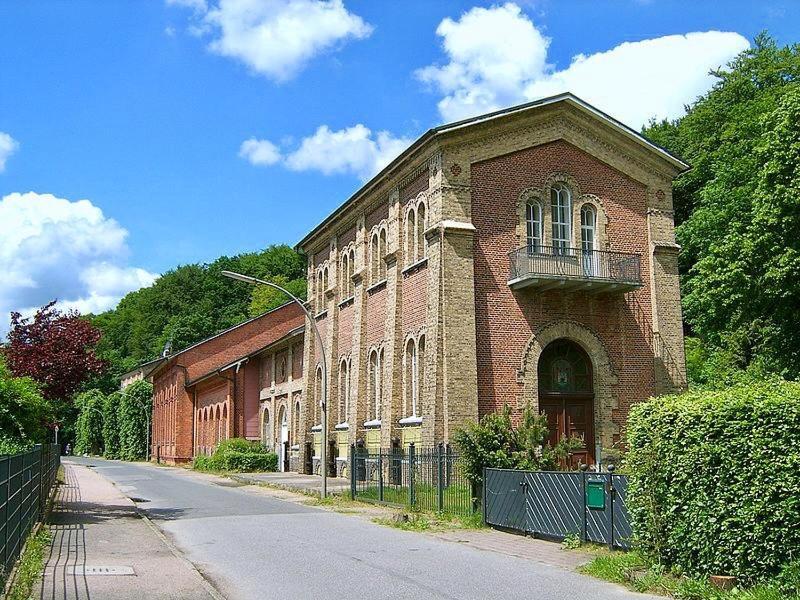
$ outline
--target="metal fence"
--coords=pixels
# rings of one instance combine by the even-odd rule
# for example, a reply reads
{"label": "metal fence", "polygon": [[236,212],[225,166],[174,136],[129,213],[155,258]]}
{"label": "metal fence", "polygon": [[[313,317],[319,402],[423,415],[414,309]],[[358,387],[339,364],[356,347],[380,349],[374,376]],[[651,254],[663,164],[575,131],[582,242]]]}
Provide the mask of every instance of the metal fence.
{"label": "metal fence", "polygon": [[585,250],[581,248],[535,245],[517,249],[509,253],[510,267],[510,280],[532,274],[539,275],[581,279],[597,279],[636,285],[641,284],[640,256],[636,254],[603,250]]}
{"label": "metal fence", "polygon": [[389,449],[371,450],[351,444],[349,461],[350,465],[351,498],[355,499],[406,507],[412,509],[435,511],[456,515],[470,515],[478,509],[476,494],[466,478],[459,454],[453,451],[449,445],[442,444],[429,448],[418,448],[413,443],[406,449],[395,447]]}
{"label": "metal fence", "polygon": [[484,472],[484,519],[487,524],[519,531],[548,539],[563,539],[570,535],[578,535],[581,540],[606,544],[610,547],[628,549],[630,545],[631,529],[626,502],[628,483],[627,476],[610,473],[576,472],[538,472],[487,468]]}
{"label": "metal fence", "polygon": [[56,444],[36,445],[31,451],[15,455],[0,456],[0,583],[4,583],[17,560],[27,538],[35,523],[43,517],[50,491],[54,485],[60,461],[60,447]]}

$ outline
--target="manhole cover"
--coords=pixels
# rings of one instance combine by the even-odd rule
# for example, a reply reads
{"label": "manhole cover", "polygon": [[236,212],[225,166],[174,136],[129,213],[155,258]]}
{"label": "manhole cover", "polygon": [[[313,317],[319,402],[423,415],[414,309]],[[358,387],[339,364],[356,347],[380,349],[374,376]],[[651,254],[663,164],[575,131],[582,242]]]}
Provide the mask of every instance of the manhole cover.
{"label": "manhole cover", "polygon": [[67,570],[68,574],[90,576],[136,576],[133,568],[129,566],[90,566],[78,565],[80,566],[68,567]]}

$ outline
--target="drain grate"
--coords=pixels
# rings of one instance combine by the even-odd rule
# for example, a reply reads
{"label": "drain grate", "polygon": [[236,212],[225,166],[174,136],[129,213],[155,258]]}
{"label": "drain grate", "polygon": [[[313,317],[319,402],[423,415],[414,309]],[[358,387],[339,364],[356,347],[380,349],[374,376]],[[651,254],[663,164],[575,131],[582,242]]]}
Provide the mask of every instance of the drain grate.
{"label": "drain grate", "polygon": [[90,576],[134,576],[136,575],[133,568],[129,566],[90,566],[78,565],[80,566],[68,567],[67,570],[68,574]]}

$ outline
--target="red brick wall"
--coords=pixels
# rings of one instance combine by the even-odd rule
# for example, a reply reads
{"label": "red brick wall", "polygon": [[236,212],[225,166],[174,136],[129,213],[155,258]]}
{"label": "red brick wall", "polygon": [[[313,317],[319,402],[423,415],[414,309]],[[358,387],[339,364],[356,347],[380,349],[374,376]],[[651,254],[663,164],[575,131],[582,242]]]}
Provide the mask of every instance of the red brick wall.
{"label": "red brick wall", "polygon": [[338,351],[340,355],[349,353],[351,349],[352,345],[354,306],[352,302],[340,309],[338,325]]}
{"label": "red brick wall", "polygon": [[385,337],[386,323],[386,287],[384,286],[369,293],[367,300],[366,317],[366,330],[365,334],[367,347],[368,347],[380,341]]}
{"label": "red brick wall", "polygon": [[[245,424],[243,436],[249,439],[256,439],[260,438],[259,405],[260,388],[259,383],[259,368],[258,361],[254,361],[245,365],[244,370],[243,382],[244,386],[244,418]],[[287,374],[289,366],[287,363]]]}
{"label": "red brick wall", "polygon": [[411,332],[415,332],[425,325],[427,308],[427,285],[428,271],[426,266],[423,266],[403,275],[402,280],[402,319],[403,335]]}
{"label": "red brick wall", "polygon": [[400,191],[400,199],[401,203],[405,203],[409,199],[414,198],[421,192],[427,190],[429,186],[429,173],[427,169],[424,169],[419,175],[405,185]]}
{"label": "red brick wall", "polygon": [[303,373],[303,343],[301,342],[294,345],[293,349],[292,368],[292,376],[294,380],[302,379]]}
{"label": "red brick wall", "polygon": [[[652,352],[637,322],[650,329],[650,315],[643,316],[634,302],[634,296],[642,308],[650,305],[646,195],[644,186],[566,142],[555,142],[471,165],[472,220],[477,230],[475,242],[475,295],[479,414],[500,409],[505,403],[515,407],[523,388],[516,377],[526,345],[533,333],[557,319],[576,321],[593,331],[605,345],[620,382],[614,391],[620,405],[613,418],[622,427],[631,403],[647,399],[654,391]],[[642,257],[642,278],[646,286],[628,295],[593,295],[571,292],[537,292],[534,288],[513,292],[507,285],[509,270],[508,253],[516,248],[517,204],[520,193],[528,187],[542,188],[550,174],[565,172],[575,179],[582,193],[594,194],[601,199],[608,218],[607,234],[611,250],[641,253]]]}

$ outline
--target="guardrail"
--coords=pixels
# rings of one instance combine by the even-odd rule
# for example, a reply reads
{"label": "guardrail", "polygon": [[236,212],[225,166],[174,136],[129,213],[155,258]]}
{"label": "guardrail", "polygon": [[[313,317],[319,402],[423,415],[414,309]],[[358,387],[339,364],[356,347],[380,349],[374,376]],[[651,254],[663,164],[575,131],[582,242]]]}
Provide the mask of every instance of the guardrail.
{"label": "guardrail", "polygon": [[585,250],[580,248],[538,245],[522,247],[509,253],[510,265],[509,281],[513,281],[528,276],[537,276],[555,279],[594,280],[637,286],[641,285],[641,258],[639,254],[602,250]]}
{"label": "guardrail", "polygon": [[0,584],[4,584],[16,562],[27,538],[36,522],[42,519],[50,493],[55,483],[60,460],[60,447],[56,444],[36,445],[31,451],[14,455],[0,456]]}

